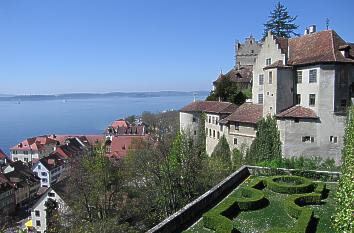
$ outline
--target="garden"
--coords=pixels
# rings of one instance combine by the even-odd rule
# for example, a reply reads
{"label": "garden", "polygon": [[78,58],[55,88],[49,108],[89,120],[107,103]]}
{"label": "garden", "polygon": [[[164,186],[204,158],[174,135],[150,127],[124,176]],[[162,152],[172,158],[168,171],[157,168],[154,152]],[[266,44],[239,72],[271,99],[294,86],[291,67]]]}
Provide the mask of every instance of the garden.
{"label": "garden", "polygon": [[280,176],[251,176],[212,209],[205,213],[201,219],[184,232],[196,232],[200,233],[215,232],[225,233],[234,232],[265,232],[269,233],[302,232],[335,232],[331,227],[331,217],[334,213],[335,209],[335,202],[334,198],[337,185],[336,183],[327,183],[320,181],[314,181],[304,177],[300,176],[278,175]]}

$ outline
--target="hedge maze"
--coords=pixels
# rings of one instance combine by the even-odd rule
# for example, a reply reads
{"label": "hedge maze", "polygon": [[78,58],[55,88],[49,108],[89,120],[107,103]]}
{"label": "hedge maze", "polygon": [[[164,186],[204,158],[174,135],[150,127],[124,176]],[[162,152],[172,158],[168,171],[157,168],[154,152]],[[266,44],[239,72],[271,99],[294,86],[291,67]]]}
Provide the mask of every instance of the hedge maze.
{"label": "hedge maze", "polygon": [[287,214],[296,220],[295,226],[291,229],[287,228],[274,227],[266,232],[270,233],[282,233],[289,232],[294,233],[303,232],[307,232],[313,227],[312,224],[314,220],[314,211],[306,205],[319,205],[324,197],[326,186],[324,182],[314,182],[306,178],[298,176],[290,176],[284,175],[282,176],[273,176],[265,178],[255,178],[247,185],[232,193],[218,205],[203,215],[203,227],[219,233],[224,233],[239,232],[235,224],[238,215],[243,211],[259,210],[265,208],[270,204],[263,191],[265,188],[277,193],[285,194],[284,205]]}

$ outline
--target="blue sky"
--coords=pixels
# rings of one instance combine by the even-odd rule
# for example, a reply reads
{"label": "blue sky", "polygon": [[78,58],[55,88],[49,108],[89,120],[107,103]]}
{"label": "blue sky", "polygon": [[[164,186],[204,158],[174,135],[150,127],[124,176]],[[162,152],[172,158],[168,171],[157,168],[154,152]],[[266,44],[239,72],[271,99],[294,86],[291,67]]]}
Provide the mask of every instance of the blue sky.
{"label": "blue sky", "polygon": [[[195,0],[129,0],[123,1],[115,0],[0,0],[0,93],[23,94],[38,94],[80,92],[137,91],[179,90],[183,91],[202,90],[210,90],[212,82],[221,70],[226,71],[234,65],[234,40],[242,40],[251,34],[259,39],[263,31],[263,24],[277,1]],[[324,29],[326,17],[330,18],[330,28],[335,30],[347,41],[354,41],[354,20],[350,15],[354,5],[354,1],[291,0],[282,2],[288,9],[292,15],[298,15],[299,32],[303,33],[305,27],[315,23],[320,31]]]}

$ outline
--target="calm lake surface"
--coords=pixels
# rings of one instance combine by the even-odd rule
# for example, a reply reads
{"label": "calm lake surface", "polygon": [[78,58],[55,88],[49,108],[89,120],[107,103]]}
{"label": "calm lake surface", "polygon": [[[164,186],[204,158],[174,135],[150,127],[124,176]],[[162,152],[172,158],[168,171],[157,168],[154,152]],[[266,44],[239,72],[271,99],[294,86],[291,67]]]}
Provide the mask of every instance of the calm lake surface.
{"label": "calm lake surface", "polygon": [[[24,101],[20,103],[12,101],[0,101],[0,109],[2,110],[0,116],[0,147],[5,153],[9,154],[9,148],[26,138],[46,134],[99,134],[115,119],[123,118],[133,114],[140,115],[143,111],[158,112],[172,109],[176,110],[193,101],[193,96],[186,96],[151,97],[143,98],[121,97],[111,97],[91,99],[73,99],[65,101],[61,100],[39,101]],[[205,99],[205,96],[199,96],[198,99]]]}

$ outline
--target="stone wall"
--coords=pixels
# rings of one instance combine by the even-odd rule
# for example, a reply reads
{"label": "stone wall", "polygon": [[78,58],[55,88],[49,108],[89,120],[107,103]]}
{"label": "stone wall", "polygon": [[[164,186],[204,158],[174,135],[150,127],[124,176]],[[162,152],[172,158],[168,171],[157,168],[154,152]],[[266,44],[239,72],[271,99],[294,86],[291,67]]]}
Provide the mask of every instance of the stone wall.
{"label": "stone wall", "polygon": [[180,232],[188,228],[192,224],[198,220],[201,216],[224,198],[234,189],[246,179],[250,174],[246,166],[243,166],[204,194],[192,202],[188,204],[180,210],[166,219],[165,220],[148,231],[148,233],[167,233]]}
{"label": "stone wall", "polygon": [[237,187],[247,178],[251,175],[276,175],[280,174],[299,175],[316,180],[322,180],[328,182],[337,182],[340,176],[340,172],[316,171],[305,171],[294,169],[270,168],[266,167],[252,166],[247,165],[242,167],[222,181],[204,194],[175,213],[148,231],[148,233],[168,233],[181,232],[189,227],[203,216],[201,215],[206,212],[222,200],[233,190]]}

